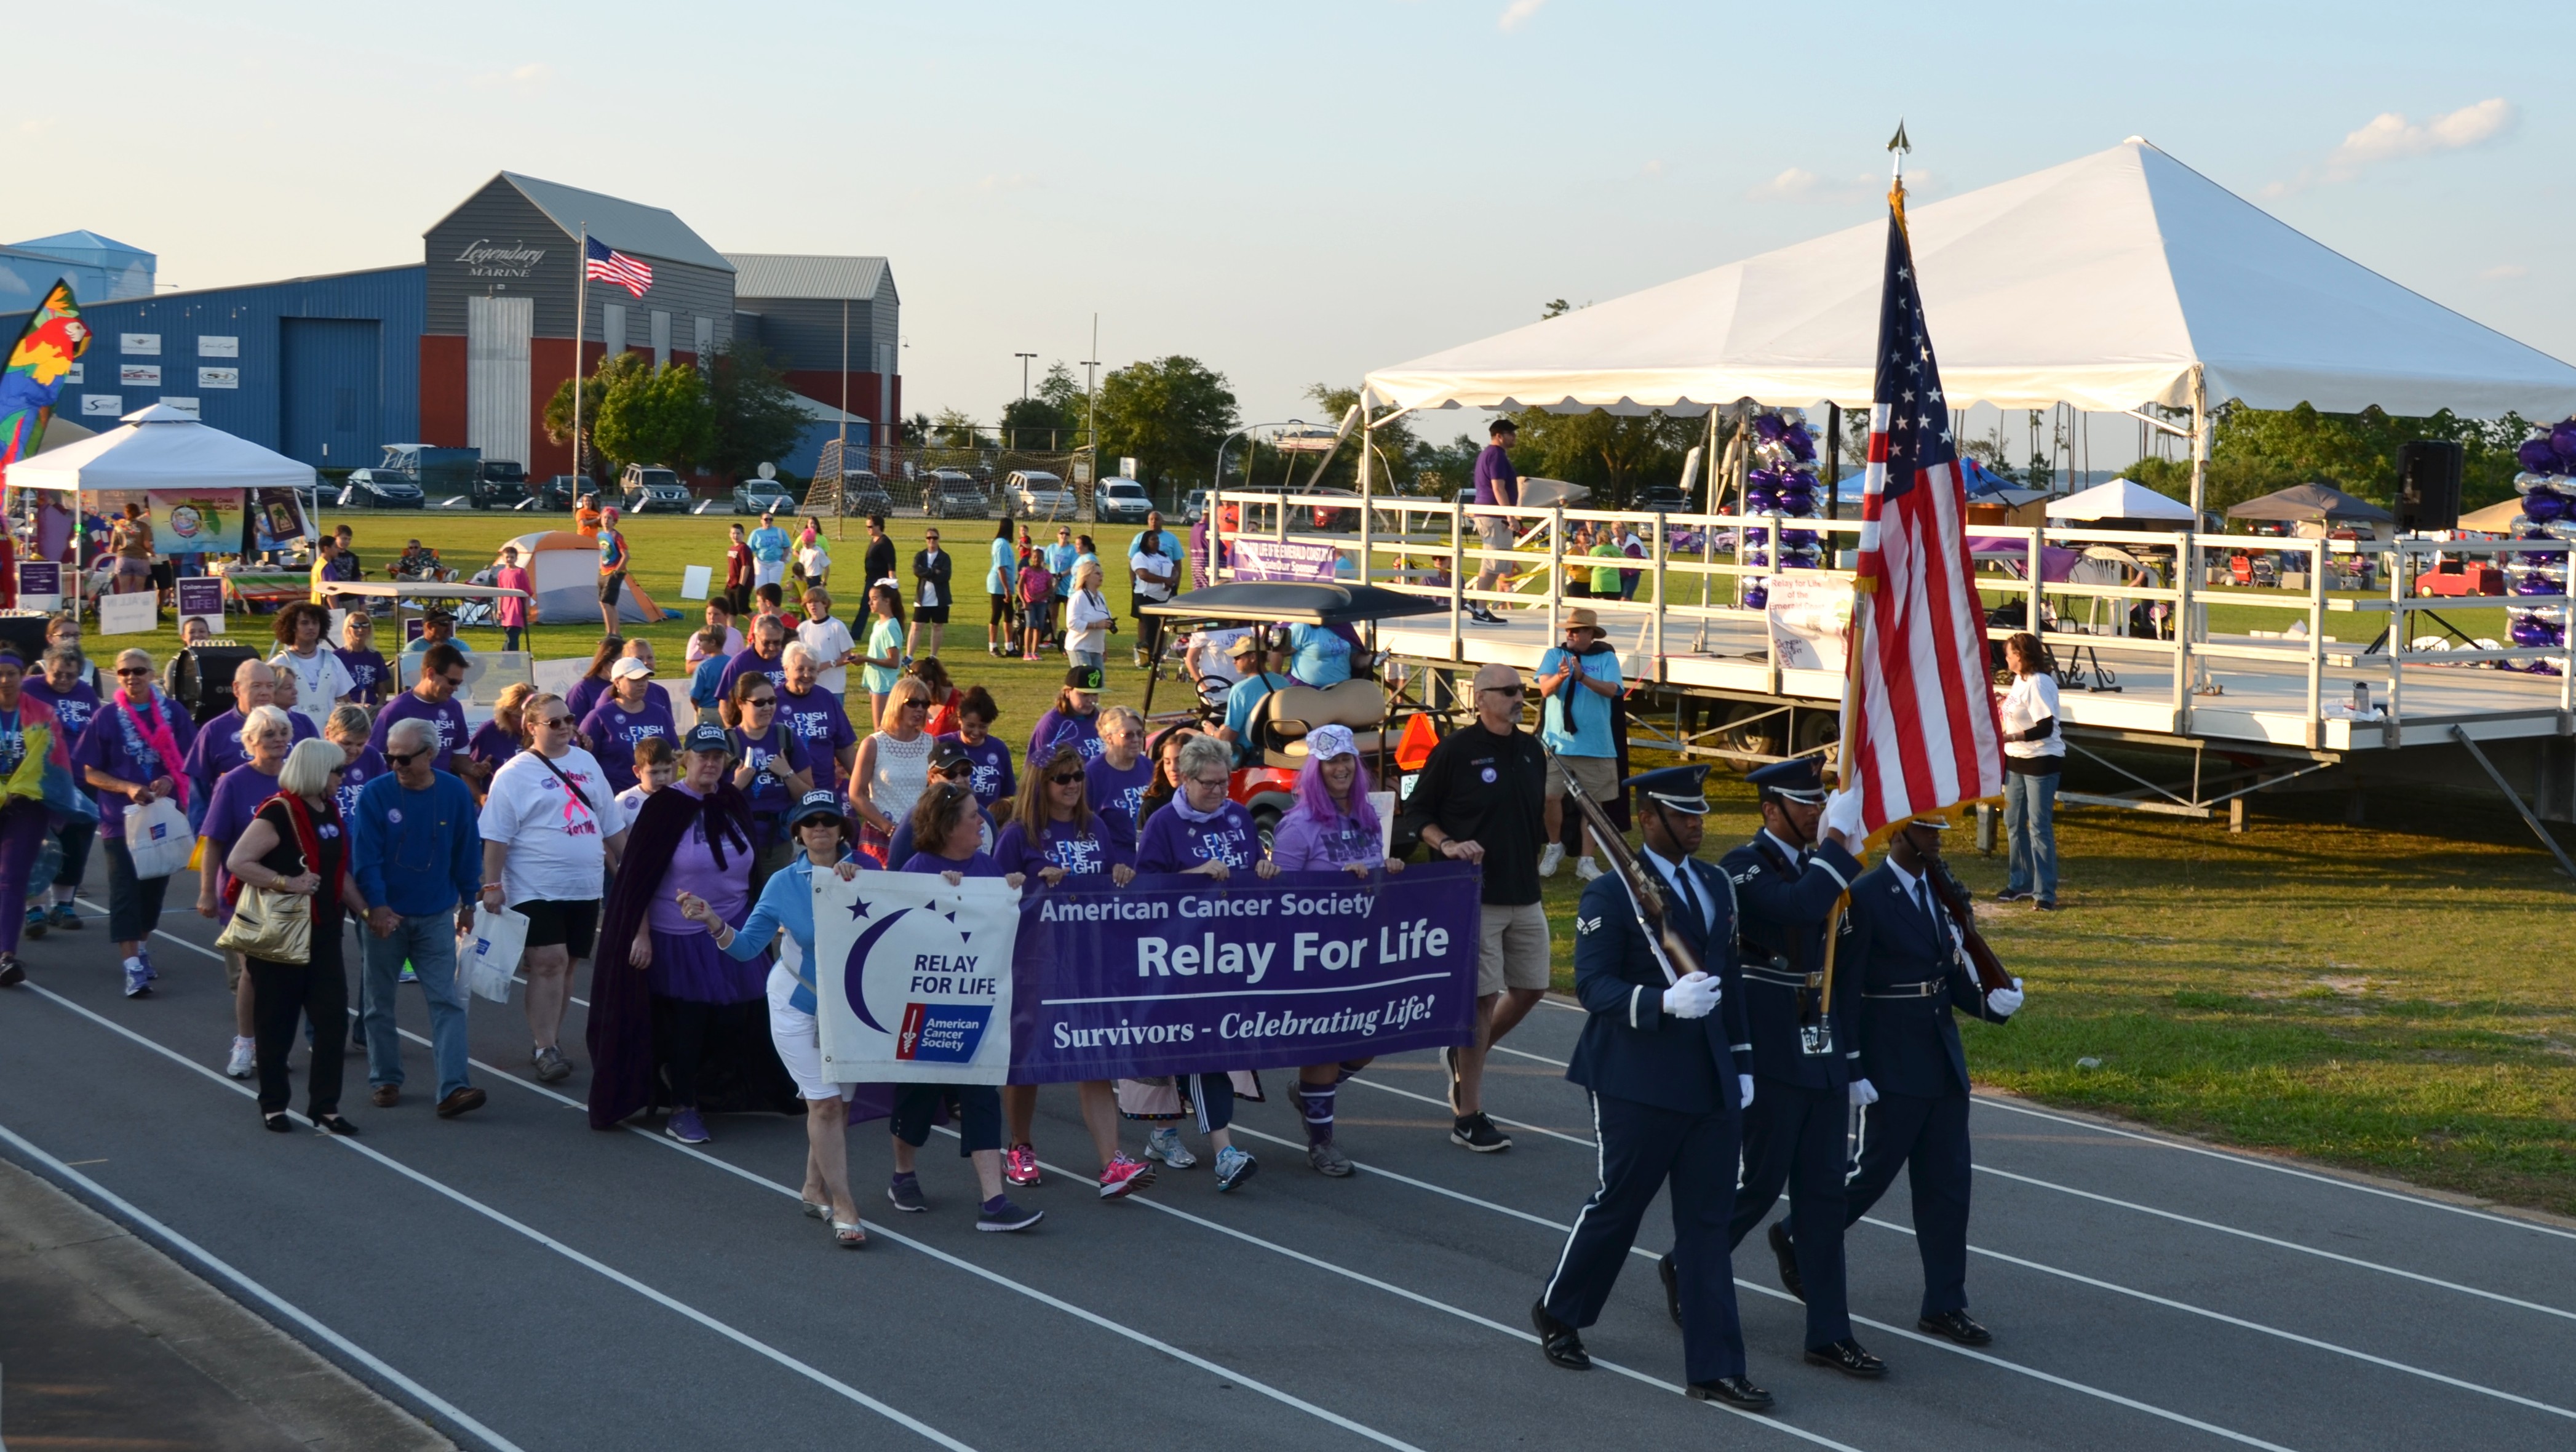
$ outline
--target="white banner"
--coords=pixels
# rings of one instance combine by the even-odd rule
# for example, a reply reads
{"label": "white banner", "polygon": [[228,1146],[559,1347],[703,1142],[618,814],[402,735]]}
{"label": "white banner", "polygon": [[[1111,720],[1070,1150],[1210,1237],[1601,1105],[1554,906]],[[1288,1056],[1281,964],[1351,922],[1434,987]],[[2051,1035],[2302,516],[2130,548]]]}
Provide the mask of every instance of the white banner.
{"label": "white banner", "polygon": [[817,961],[807,966],[815,979],[824,1078],[835,1081],[1002,1084],[1010,1071],[1013,955],[1019,916],[1018,892],[997,879],[969,879],[956,888],[932,874],[863,871],[846,884],[834,873],[814,873]]}
{"label": "white banner", "polygon": [[1848,634],[1853,612],[1853,584],[1847,579],[1814,572],[1791,572],[1767,579],[1766,619],[1775,656],[1780,668],[1845,672],[1848,662]]}
{"label": "white banner", "polygon": [[156,591],[144,590],[120,594],[103,594],[98,598],[99,634],[106,635],[153,632],[158,629],[158,596]]}

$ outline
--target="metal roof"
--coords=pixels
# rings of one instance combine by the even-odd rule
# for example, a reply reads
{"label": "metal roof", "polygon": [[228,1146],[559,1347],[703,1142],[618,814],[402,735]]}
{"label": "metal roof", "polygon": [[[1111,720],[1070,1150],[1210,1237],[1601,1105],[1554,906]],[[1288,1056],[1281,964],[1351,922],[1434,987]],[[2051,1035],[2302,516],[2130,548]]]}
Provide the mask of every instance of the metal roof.
{"label": "metal roof", "polygon": [[586,224],[589,234],[620,251],[729,272],[733,265],[668,209],[648,206],[582,189],[504,171],[500,174],[571,237],[578,237]]}
{"label": "metal roof", "polygon": [[865,301],[874,299],[889,273],[887,259],[880,256],[830,256],[732,253],[724,254],[737,272],[736,298],[750,300],[767,298]]}

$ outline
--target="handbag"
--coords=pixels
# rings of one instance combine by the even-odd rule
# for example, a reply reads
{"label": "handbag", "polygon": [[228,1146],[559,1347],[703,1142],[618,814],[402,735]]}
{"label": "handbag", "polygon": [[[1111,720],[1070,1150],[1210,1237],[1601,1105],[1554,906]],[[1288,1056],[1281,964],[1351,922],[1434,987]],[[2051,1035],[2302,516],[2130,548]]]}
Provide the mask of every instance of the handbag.
{"label": "handbag", "polygon": [[191,831],[184,808],[172,797],[163,796],[146,804],[128,803],[124,809],[125,840],[136,878],[143,880],[169,877],[185,867],[195,843],[195,834]]}
{"label": "handbag", "polygon": [[496,914],[476,903],[472,928],[457,938],[457,958],[465,967],[467,989],[472,995],[498,1003],[507,1003],[529,926],[527,917],[506,907]]}
{"label": "handbag", "polygon": [[[269,962],[303,966],[311,961],[314,896],[251,886],[236,878],[231,881],[234,915],[217,939],[217,946]],[[303,802],[282,792],[269,800],[284,802],[295,831],[303,870],[318,872],[322,858],[318,838]],[[328,882],[317,885],[317,892],[332,887]]]}

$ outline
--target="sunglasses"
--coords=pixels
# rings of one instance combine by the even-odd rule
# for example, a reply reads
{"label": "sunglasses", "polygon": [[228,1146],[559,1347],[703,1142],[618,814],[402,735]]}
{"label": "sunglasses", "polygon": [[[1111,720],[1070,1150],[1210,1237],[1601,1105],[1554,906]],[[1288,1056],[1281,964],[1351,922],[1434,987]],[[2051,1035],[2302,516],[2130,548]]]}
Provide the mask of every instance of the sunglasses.
{"label": "sunglasses", "polygon": [[152,673],[150,667],[117,667],[114,673],[119,676],[140,676],[149,677]]}
{"label": "sunglasses", "polygon": [[915,699],[911,699],[903,702],[903,708],[909,710],[918,710],[927,711],[931,709],[929,702]]}
{"label": "sunglasses", "polygon": [[406,766],[413,761],[430,753],[423,752],[401,753],[386,750],[383,754],[388,763],[398,768]]}
{"label": "sunglasses", "polygon": [[741,703],[747,707],[775,707],[777,697],[773,696],[756,696],[747,698]]}
{"label": "sunglasses", "polygon": [[549,728],[569,729],[575,726],[576,722],[572,716],[567,714],[548,716],[539,720],[538,725]]}
{"label": "sunglasses", "polygon": [[1051,777],[1050,781],[1054,784],[1061,785],[1082,783],[1086,778],[1086,773],[1080,770],[1076,770],[1065,774],[1058,774]]}

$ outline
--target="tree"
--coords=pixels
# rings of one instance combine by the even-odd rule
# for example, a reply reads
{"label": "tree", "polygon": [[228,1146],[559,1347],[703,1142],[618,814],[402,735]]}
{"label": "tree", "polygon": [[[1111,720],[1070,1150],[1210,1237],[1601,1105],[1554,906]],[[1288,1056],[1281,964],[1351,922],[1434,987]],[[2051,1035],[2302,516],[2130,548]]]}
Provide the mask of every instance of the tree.
{"label": "tree", "polygon": [[1084,391],[1066,364],[1059,361],[1051,363],[1029,397],[1009,400],[1000,411],[1002,444],[1007,449],[1056,451],[1079,447],[1086,412]]}
{"label": "tree", "polygon": [[[591,376],[580,380],[582,450],[580,455],[595,465],[605,463],[596,440],[597,425],[610,384],[647,367],[643,354],[626,351],[603,359]],[[548,440],[559,445],[572,441],[575,380],[568,378],[561,383],[544,411],[542,426]],[[596,479],[594,471],[576,471],[585,473]]]}
{"label": "tree", "polygon": [[[1412,432],[1409,415],[1396,418],[1371,432],[1355,426],[1352,434],[1334,454],[1317,487],[1356,490],[1358,453],[1364,438],[1371,441],[1379,457],[1371,461],[1373,492],[1399,492],[1409,489],[1418,470],[1414,457],[1424,447]],[[1318,404],[1324,422],[1335,427],[1360,400],[1358,389],[1315,383],[1306,390],[1306,396]]]}
{"label": "tree", "polygon": [[646,464],[690,473],[707,458],[715,443],[715,423],[704,376],[691,364],[668,364],[657,369],[643,365],[641,355],[629,354],[636,366],[617,368],[605,388],[593,437],[597,449],[612,465]]}
{"label": "tree", "polygon": [[1669,418],[1659,411],[1641,416],[1617,416],[1598,410],[1570,415],[1529,408],[1513,416],[1520,432],[1511,459],[1520,472],[1586,485],[1595,491],[1595,506],[1628,507],[1639,487],[1655,479],[1678,480],[1684,452],[1701,437],[1702,420]]}
{"label": "tree", "polygon": [[978,445],[977,426],[969,415],[952,407],[943,409],[931,424],[930,431],[937,446],[952,449],[972,449]]}
{"label": "tree", "polygon": [[713,438],[705,460],[718,476],[738,479],[749,477],[761,462],[774,462],[791,452],[812,420],[765,349],[754,343],[736,343],[716,352],[706,372],[706,390],[712,418]]}
{"label": "tree", "polygon": [[1111,372],[1102,380],[1098,401],[1102,453],[1136,457],[1141,482],[1153,489],[1174,478],[1198,479],[1198,470],[1212,468],[1217,447],[1238,425],[1237,401],[1225,377],[1192,358],[1178,355],[1139,363]]}
{"label": "tree", "polygon": [[[2463,510],[2499,501],[2511,494],[2515,448],[2533,429],[2516,414],[2492,421],[2460,418],[2446,411],[2427,417],[2392,416],[2374,407],[2355,414],[2324,413],[2303,403],[2287,410],[2257,410],[2232,401],[2217,412],[2205,486],[2204,506],[2215,511],[2296,483],[2323,482],[2383,506],[2394,503],[2398,447],[2411,440],[2447,440],[2463,445]],[[2188,500],[2191,472],[2189,460],[2145,459],[2131,469],[2131,477],[2172,497]]]}

